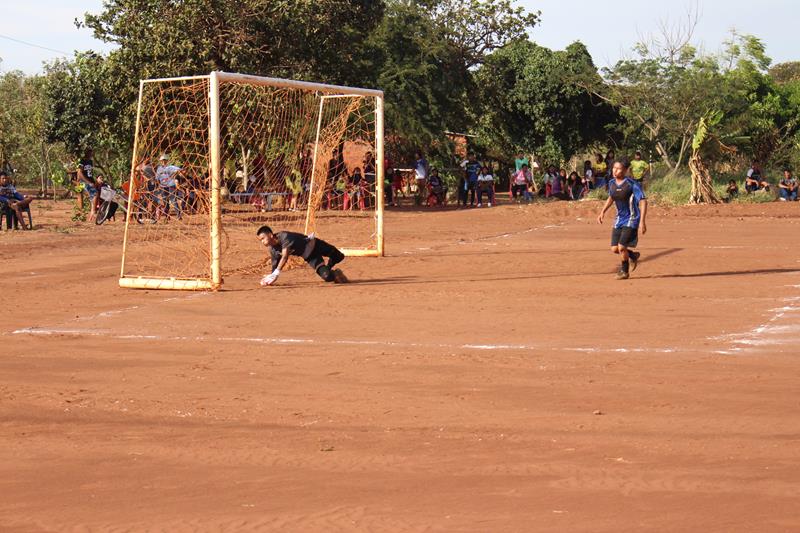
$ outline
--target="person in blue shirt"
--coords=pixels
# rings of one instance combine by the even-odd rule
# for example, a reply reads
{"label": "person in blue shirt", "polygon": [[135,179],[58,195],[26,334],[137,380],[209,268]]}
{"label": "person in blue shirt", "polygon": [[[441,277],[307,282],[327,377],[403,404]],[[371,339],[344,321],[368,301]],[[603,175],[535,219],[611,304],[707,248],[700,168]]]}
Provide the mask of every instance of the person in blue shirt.
{"label": "person in blue shirt", "polygon": [[469,153],[468,158],[461,164],[465,172],[463,186],[463,196],[459,194],[460,198],[463,199],[463,206],[467,208],[467,198],[469,194],[469,203],[471,207],[474,207],[477,187],[478,183],[478,177],[481,171],[481,165],[478,161],[474,153]]}
{"label": "person in blue shirt", "polygon": [[626,176],[629,165],[628,160],[622,159],[613,162],[612,173],[613,178],[608,185],[609,196],[597,218],[598,223],[602,224],[605,213],[614,203],[616,208],[617,214],[612,232],[611,245],[611,252],[621,255],[621,265],[616,277],[619,280],[629,279],[629,271],[635,270],[641,253],[631,250],[638,245],[638,231],[640,227],[643,235],[647,232],[646,224],[647,202],[646,197],[639,183],[631,178]]}

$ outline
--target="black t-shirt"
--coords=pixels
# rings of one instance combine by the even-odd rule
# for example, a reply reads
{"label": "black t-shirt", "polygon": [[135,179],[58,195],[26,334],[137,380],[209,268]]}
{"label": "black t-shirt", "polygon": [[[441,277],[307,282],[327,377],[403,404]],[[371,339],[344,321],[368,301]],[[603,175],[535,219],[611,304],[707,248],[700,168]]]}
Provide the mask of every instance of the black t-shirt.
{"label": "black t-shirt", "polygon": [[275,237],[280,241],[278,247],[270,247],[270,251],[272,262],[272,270],[276,269],[279,263],[283,249],[288,249],[290,255],[300,256],[306,259],[313,248],[314,240],[309,238],[304,234],[285,231],[275,233]]}

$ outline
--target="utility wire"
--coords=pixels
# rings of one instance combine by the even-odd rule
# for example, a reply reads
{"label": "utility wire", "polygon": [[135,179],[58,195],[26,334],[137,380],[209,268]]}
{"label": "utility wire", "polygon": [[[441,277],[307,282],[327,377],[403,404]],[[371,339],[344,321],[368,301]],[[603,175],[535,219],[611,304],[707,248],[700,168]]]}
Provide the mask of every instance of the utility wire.
{"label": "utility wire", "polygon": [[57,53],[61,55],[67,56],[71,55],[70,53],[39,45],[12,37],[6,35],[0,34],[0,38],[2,38],[22,44],[33,47],[53,52]]}

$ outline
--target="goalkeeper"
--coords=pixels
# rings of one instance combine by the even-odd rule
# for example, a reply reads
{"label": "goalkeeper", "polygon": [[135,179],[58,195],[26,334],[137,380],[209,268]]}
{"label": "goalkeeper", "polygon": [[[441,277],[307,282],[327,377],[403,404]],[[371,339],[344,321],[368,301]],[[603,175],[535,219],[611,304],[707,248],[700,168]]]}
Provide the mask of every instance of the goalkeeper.
{"label": "goalkeeper", "polygon": [[[341,270],[332,268],[346,258],[344,254],[332,245],[312,235],[308,236],[303,234],[285,231],[274,233],[269,226],[261,226],[257,231],[257,235],[262,244],[269,248],[272,262],[272,273],[263,277],[260,283],[264,286],[273,285],[288,261],[290,255],[302,257],[316,272],[325,282],[345,283],[347,280]],[[323,261],[325,257],[329,258],[327,264]]]}

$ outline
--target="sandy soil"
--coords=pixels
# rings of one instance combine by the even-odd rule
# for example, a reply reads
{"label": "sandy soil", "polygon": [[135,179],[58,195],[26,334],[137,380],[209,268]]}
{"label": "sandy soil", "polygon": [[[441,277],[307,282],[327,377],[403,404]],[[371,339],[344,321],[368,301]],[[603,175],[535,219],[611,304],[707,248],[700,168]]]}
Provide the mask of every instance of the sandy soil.
{"label": "sandy soil", "polygon": [[795,236],[800,228],[800,206],[783,204],[654,209],[640,247],[644,259],[629,282],[614,281],[616,259],[607,249],[609,229],[593,222],[598,203],[503,206],[477,211],[389,211],[386,259],[348,259],[342,266],[354,283],[323,286],[308,269],[286,272],[276,287],[259,289],[256,277],[228,279],[223,292],[186,294],[117,289],[122,224],[76,225],[69,221],[68,205],[39,202],[34,211],[37,232],[0,232],[0,293],[5,311],[0,341],[0,531],[800,531],[800,399],[800,257]]}

